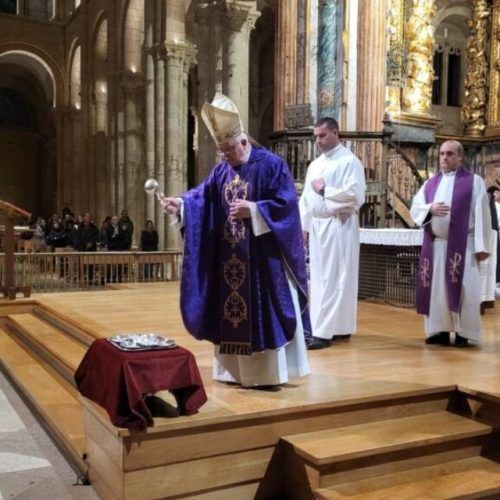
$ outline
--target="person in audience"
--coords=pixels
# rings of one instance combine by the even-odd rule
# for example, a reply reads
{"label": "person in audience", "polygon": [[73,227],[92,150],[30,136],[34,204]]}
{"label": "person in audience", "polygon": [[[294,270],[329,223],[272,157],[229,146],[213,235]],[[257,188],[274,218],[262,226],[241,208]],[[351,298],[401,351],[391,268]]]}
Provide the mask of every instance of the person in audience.
{"label": "person in audience", "polygon": [[[154,252],[158,251],[158,244],[159,240],[158,233],[155,228],[154,224],[152,220],[147,220],[146,222],[145,229],[141,233],[140,249],[144,252]],[[154,278],[156,275],[156,268],[155,264],[151,263],[144,263],[144,278],[147,280]]]}
{"label": "person in audience", "polygon": [[126,246],[125,250],[130,250],[132,246],[134,226],[132,221],[130,218],[126,209],[123,209],[119,221],[120,226],[125,238],[124,245]]}

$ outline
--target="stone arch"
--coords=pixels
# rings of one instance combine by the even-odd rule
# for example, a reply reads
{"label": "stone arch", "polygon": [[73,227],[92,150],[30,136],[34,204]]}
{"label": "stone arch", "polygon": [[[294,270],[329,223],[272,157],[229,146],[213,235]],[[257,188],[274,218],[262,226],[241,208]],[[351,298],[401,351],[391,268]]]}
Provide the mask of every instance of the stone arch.
{"label": "stone arch", "polygon": [[0,119],[1,130],[0,135],[0,158],[2,158],[0,173],[2,180],[0,188],[0,197],[19,205],[34,213],[45,213],[54,208],[57,170],[56,151],[57,145],[54,106],[57,93],[53,74],[37,58],[17,50],[3,52],[0,56],[0,87],[3,115]]}
{"label": "stone arch", "polygon": [[144,40],[144,4],[143,0],[129,0],[125,13],[125,21],[123,25],[123,68],[134,73],[142,70],[142,47]]}
{"label": "stone arch", "polygon": [[64,103],[64,87],[62,73],[58,65],[50,55],[38,47],[30,44],[22,43],[7,43],[0,45],[0,62],[12,63],[20,66],[26,69],[35,76],[42,86],[44,90],[47,100],[52,103],[53,108]]}

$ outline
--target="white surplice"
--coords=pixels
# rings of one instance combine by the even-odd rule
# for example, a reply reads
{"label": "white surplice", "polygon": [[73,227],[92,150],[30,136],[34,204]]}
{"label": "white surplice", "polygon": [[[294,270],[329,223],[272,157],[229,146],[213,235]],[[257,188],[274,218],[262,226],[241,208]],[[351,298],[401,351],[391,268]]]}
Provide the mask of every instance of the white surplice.
{"label": "white surplice", "polygon": [[456,172],[444,173],[437,189],[432,203],[425,202],[424,185],[414,197],[411,209],[411,215],[416,224],[420,226],[430,223],[433,232],[436,237],[433,244],[433,267],[430,308],[429,315],[425,317],[425,332],[428,337],[440,332],[455,332],[468,339],[477,342],[481,340],[480,301],[480,282],[479,265],[475,257],[475,253],[482,252],[488,252],[490,245],[489,240],[491,232],[491,219],[484,181],[479,176],[474,175],[473,189],[469,219],[469,224],[461,298],[460,314],[450,311],[448,305],[445,277],[446,269],[446,256],[450,218],[450,214],[442,217],[431,216],[430,208],[433,203],[442,202],[451,207],[454,182],[456,177]]}
{"label": "white surplice", "polygon": [[[299,204],[303,230],[309,233],[310,281],[310,310],[313,336],[329,340],[338,335],[356,334],[356,326],[359,256],[359,226],[357,212],[364,202],[366,186],[364,169],[360,161],[349,149],[340,144],[313,161],[308,168],[304,188]],[[325,181],[324,197],[318,194],[311,188],[311,181],[322,177]]]}
{"label": "white surplice", "polygon": [[[284,346],[275,350],[267,350],[260,352],[256,352],[249,356],[229,354],[220,354],[218,345],[214,345],[213,378],[219,381],[237,383],[244,387],[267,386],[283,384],[288,382],[289,378],[302,377],[308,375],[310,371],[299,302],[297,287],[291,276],[287,272],[287,277],[293,302],[297,323],[293,339]],[[253,234],[257,237],[271,231],[267,223],[260,213],[255,203],[250,203],[251,211],[251,222]],[[181,205],[179,216],[171,216],[171,224],[181,229],[183,222],[183,210],[182,199],[179,198]]]}
{"label": "white surplice", "polygon": [[490,244],[488,251],[490,255],[488,258],[480,263],[479,267],[481,283],[481,293],[480,302],[488,302],[495,301],[496,279],[497,256],[498,234],[496,230],[491,229]]}

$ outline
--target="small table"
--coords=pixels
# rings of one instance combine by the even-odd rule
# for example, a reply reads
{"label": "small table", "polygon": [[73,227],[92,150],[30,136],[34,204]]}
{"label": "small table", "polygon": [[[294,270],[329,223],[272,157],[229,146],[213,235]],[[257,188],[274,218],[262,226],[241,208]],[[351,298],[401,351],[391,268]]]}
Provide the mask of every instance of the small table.
{"label": "small table", "polygon": [[153,425],[153,418],[144,398],[161,390],[169,390],[175,397],[180,415],[189,415],[195,413],[206,402],[207,398],[194,356],[191,352],[179,346],[171,349],[164,349],[140,351],[124,351],[113,345],[106,339],[99,339],[93,342],[81,362],[74,376],[78,389],[82,395],[97,403],[107,411],[112,423],[117,426],[140,430]]}

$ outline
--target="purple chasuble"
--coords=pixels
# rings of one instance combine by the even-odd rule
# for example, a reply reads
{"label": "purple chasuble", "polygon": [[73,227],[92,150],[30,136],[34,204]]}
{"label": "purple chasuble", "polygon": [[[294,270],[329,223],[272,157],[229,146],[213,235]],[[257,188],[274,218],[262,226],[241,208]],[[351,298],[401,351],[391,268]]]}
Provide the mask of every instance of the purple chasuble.
{"label": "purple chasuble", "polygon": [[[297,196],[289,169],[281,158],[265,149],[253,147],[248,162],[235,168],[224,162],[218,164],[203,183],[183,195],[184,207],[184,254],[181,279],[181,312],[186,328],[194,338],[208,340],[220,347],[220,353],[246,355],[269,349],[276,349],[285,345],[292,339],[296,328],[296,317],[286,273],[296,283],[305,334],[310,336],[310,324],[307,306],[307,282]],[[254,236],[250,219],[234,220],[229,215],[229,206],[233,199],[245,199],[254,202],[271,231],[258,237]]]}
{"label": "purple chasuble", "polygon": [[[447,244],[445,280],[449,310],[458,313],[460,312],[460,303],[465,261],[470,210],[472,198],[474,175],[460,166],[455,174],[450,215],[450,221]],[[419,265],[416,294],[417,313],[428,315],[430,310],[431,291],[433,268],[433,243],[435,238],[429,221],[424,228],[424,236]],[[432,203],[443,175],[441,172],[426,182],[424,190],[425,199],[426,203]]]}

